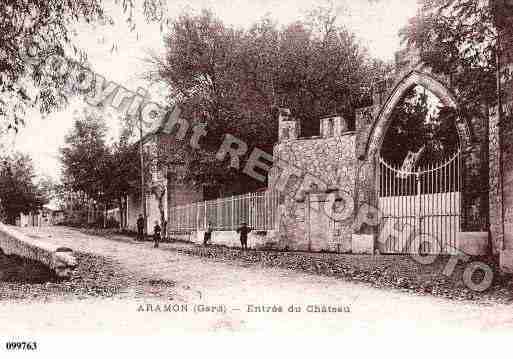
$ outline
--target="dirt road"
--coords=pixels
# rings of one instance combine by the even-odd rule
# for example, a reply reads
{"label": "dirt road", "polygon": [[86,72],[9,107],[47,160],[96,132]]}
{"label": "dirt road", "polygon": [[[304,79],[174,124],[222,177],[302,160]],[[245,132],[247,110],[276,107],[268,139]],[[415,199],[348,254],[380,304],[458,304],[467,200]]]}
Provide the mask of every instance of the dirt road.
{"label": "dirt road", "polygon": [[[379,290],[366,285],[350,283],[332,278],[291,271],[253,266],[242,267],[184,255],[168,250],[174,244],[163,244],[161,249],[153,249],[150,243],[141,244],[130,241],[115,241],[83,234],[75,230],[61,227],[23,228],[26,234],[39,237],[79,251],[100,255],[118,261],[121,270],[142,277],[174,282],[177,295],[173,300],[120,297],[43,303],[4,303],[0,305],[0,331],[7,328],[10,333],[96,333],[147,335],[189,331],[219,331],[309,333],[363,334],[367,335],[396,332],[398,336],[411,333],[478,332],[513,331],[513,311],[510,305],[479,305],[446,300],[427,296],[423,297],[393,290]],[[273,307],[283,311],[272,312]]]}

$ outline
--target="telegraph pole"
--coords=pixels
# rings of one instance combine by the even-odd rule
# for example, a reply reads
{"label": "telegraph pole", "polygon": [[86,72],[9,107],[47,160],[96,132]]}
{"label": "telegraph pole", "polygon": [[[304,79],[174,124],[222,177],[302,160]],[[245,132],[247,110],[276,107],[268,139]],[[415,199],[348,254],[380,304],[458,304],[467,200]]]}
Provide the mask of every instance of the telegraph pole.
{"label": "telegraph pole", "polygon": [[144,227],[143,232],[145,236],[147,233],[147,223],[146,200],[145,182],[144,159],[143,137],[142,124],[142,112],[140,109],[138,113],[139,115],[139,129],[140,139],[139,144],[140,160],[141,182],[141,203],[143,211]]}

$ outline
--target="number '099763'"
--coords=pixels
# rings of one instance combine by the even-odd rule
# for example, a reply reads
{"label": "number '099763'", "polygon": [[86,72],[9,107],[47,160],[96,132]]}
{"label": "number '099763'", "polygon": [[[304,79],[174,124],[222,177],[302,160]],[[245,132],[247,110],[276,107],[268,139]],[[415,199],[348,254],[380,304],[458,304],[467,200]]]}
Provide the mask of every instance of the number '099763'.
{"label": "number '099763'", "polygon": [[35,342],[6,342],[6,350],[14,351],[17,350],[37,350],[37,343]]}

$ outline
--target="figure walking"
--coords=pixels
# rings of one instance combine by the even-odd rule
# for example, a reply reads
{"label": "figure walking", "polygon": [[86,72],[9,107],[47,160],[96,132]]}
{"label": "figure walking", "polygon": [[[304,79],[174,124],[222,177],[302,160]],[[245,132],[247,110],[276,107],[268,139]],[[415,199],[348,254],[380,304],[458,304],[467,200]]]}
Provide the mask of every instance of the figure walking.
{"label": "figure walking", "polygon": [[253,229],[249,227],[248,228],[247,223],[243,222],[239,228],[237,229],[237,233],[240,233],[241,248],[244,250],[246,250],[248,249],[247,244],[248,235],[252,230]]}
{"label": "figure walking", "polygon": [[159,221],[155,221],[154,232],[153,237],[154,235],[154,248],[158,248],[161,237],[161,228],[158,222]]}
{"label": "figure walking", "polygon": [[137,235],[136,240],[139,241],[143,241],[144,239],[144,219],[142,215],[140,214],[137,220]]}

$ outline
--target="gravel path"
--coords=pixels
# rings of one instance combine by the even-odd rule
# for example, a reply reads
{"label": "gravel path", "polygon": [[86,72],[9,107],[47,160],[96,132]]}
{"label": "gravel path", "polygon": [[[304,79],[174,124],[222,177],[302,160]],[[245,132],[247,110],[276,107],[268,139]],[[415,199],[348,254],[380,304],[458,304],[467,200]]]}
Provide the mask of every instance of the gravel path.
{"label": "gravel path", "polygon": [[[124,272],[133,281],[119,285],[129,289],[111,297],[84,296],[84,300],[70,300],[20,304],[9,301],[2,302],[0,323],[10,323],[9,329],[23,332],[32,331],[113,332],[127,334],[159,334],[196,330],[205,331],[230,330],[234,331],[301,332],[357,333],[374,334],[396,331],[400,334],[444,332],[487,332],[513,330],[513,312],[510,306],[496,303],[478,304],[467,301],[461,302],[428,296],[420,296],[396,289],[377,289],[368,284],[349,282],[338,277],[313,274],[241,261],[233,266],[232,261],[184,254],[184,245],[165,244],[158,250],[153,249],[150,243],[135,243],[129,239],[110,240],[81,233],[70,228],[52,227],[48,228],[26,228],[25,232],[71,248],[77,251],[103,257],[113,265],[113,278]],[[194,311],[206,309],[221,309],[222,313]],[[291,305],[302,312],[288,312]],[[143,290],[138,297],[133,289]],[[283,311],[272,313],[273,307]],[[156,295],[150,294],[156,285]]]}
{"label": "gravel path", "polygon": [[109,258],[82,252],[75,252],[78,262],[78,266],[69,280],[60,280],[47,268],[39,263],[25,260],[19,257],[0,255],[0,302],[39,302],[68,301],[101,298],[125,298],[136,299],[143,298],[147,299],[162,298],[175,299],[175,282],[156,281],[125,270],[121,263]]}

